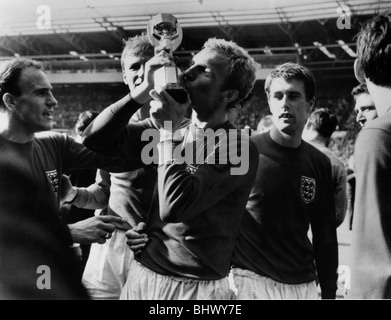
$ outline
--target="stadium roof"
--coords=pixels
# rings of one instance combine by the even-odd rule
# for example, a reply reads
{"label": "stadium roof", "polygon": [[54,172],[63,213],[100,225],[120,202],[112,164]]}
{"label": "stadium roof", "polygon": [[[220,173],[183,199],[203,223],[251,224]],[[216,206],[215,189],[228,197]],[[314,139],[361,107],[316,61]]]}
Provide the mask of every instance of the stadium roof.
{"label": "stadium roof", "polygon": [[72,59],[96,60],[104,57],[108,59],[117,59],[122,49],[122,40],[146,30],[148,22],[153,15],[166,12],[176,16],[183,29],[183,41],[176,54],[189,54],[200,49],[205,40],[210,37],[218,37],[233,40],[240,44],[261,60],[277,61],[293,54],[312,66],[350,68],[353,60],[355,47],[353,39],[362,21],[377,11],[382,13],[391,12],[391,1],[385,0],[233,0],[46,0],[0,0],[0,60],[8,59],[13,56],[29,56],[39,59],[51,60]]}
{"label": "stadium roof", "polygon": [[[271,24],[306,21],[317,19],[337,18],[341,13],[337,8],[348,7],[354,15],[366,15],[371,14],[378,8],[391,10],[391,1],[373,0],[328,1],[322,0],[203,0],[73,0],[50,0],[43,3],[42,0],[0,0],[0,32],[10,36],[19,34],[28,35],[36,34],[92,32],[111,31],[120,28],[126,30],[143,30],[151,16],[163,12],[170,13],[176,16],[184,28],[205,27],[228,25],[248,25]],[[51,17],[51,26],[47,29],[37,26],[38,18],[46,8],[50,9]]]}

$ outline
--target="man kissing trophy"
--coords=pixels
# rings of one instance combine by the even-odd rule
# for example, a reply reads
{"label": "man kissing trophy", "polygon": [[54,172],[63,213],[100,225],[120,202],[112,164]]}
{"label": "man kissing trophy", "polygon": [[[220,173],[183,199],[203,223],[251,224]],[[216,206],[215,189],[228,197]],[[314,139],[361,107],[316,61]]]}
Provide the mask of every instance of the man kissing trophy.
{"label": "man kissing trophy", "polygon": [[[164,14],[158,14],[152,17],[147,26],[147,34],[149,40],[154,47],[165,47],[172,58],[174,51],[178,48],[181,43],[183,35],[182,33],[182,29],[176,18],[170,14],[162,13]],[[175,65],[173,66],[165,66],[157,70],[154,75],[155,86],[158,86],[166,90],[177,102],[182,103],[186,102],[187,98],[187,94],[183,87],[179,84],[178,69]]]}

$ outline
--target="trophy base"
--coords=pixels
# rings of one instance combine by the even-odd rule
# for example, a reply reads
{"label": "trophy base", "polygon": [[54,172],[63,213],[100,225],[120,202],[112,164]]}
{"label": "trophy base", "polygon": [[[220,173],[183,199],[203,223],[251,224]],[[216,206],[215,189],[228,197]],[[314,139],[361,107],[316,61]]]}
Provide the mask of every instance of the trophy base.
{"label": "trophy base", "polygon": [[182,88],[169,88],[164,90],[171,96],[179,103],[184,104],[187,100],[188,99],[188,95],[186,91]]}
{"label": "trophy base", "polygon": [[154,78],[155,83],[155,87],[158,86],[165,90],[168,93],[179,103],[184,104],[187,100],[187,93],[185,89],[179,84],[178,75],[178,71],[177,67],[171,67],[165,66],[155,71]]}

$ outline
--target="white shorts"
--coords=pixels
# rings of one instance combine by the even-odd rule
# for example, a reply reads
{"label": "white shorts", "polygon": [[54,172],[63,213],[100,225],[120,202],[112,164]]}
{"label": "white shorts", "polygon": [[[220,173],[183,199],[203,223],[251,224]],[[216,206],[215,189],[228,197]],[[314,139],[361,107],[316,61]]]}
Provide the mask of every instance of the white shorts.
{"label": "white shorts", "polygon": [[318,300],[319,296],[317,288],[316,281],[300,284],[287,284],[276,281],[270,278],[265,277],[248,270],[237,268],[232,268],[230,276],[232,280],[230,282],[231,288],[236,294],[236,299],[241,300]]}
{"label": "white shorts", "polygon": [[219,280],[197,280],[181,277],[163,275],[155,272],[145,267],[135,260],[131,265],[131,269],[128,274],[128,278],[121,294],[120,300],[223,300],[230,299],[231,293],[227,277]]}
{"label": "white shorts", "polygon": [[126,240],[125,231],[121,230],[116,230],[112,233],[112,237],[103,244],[99,244],[95,243],[91,245],[89,257],[87,261],[82,279],[83,284],[87,289],[92,299],[99,300],[118,300],[127,278],[131,263],[134,261],[133,252],[127,247]]}

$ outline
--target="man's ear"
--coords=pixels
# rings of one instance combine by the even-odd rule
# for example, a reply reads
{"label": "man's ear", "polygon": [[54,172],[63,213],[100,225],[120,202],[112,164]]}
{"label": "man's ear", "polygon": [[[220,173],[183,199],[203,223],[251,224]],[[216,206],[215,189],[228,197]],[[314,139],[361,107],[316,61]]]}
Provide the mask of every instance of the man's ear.
{"label": "man's ear", "polygon": [[123,71],[125,70],[122,70],[123,80],[125,85],[128,85],[128,83],[125,72]]}
{"label": "man's ear", "polygon": [[13,95],[9,93],[5,93],[3,96],[3,102],[7,109],[11,110],[15,108],[16,106],[16,104],[15,99]]}
{"label": "man's ear", "polygon": [[310,113],[311,112],[312,112],[314,108],[315,104],[315,97],[313,97],[309,102]]}
{"label": "man's ear", "polygon": [[227,103],[227,104],[236,100],[239,94],[238,90],[234,89],[229,89],[231,90],[225,90],[223,93],[222,97],[223,101]]}
{"label": "man's ear", "polygon": [[365,75],[361,64],[357,58],[354,63],[354,71],[356,79],[361,83],[365,83]]}

